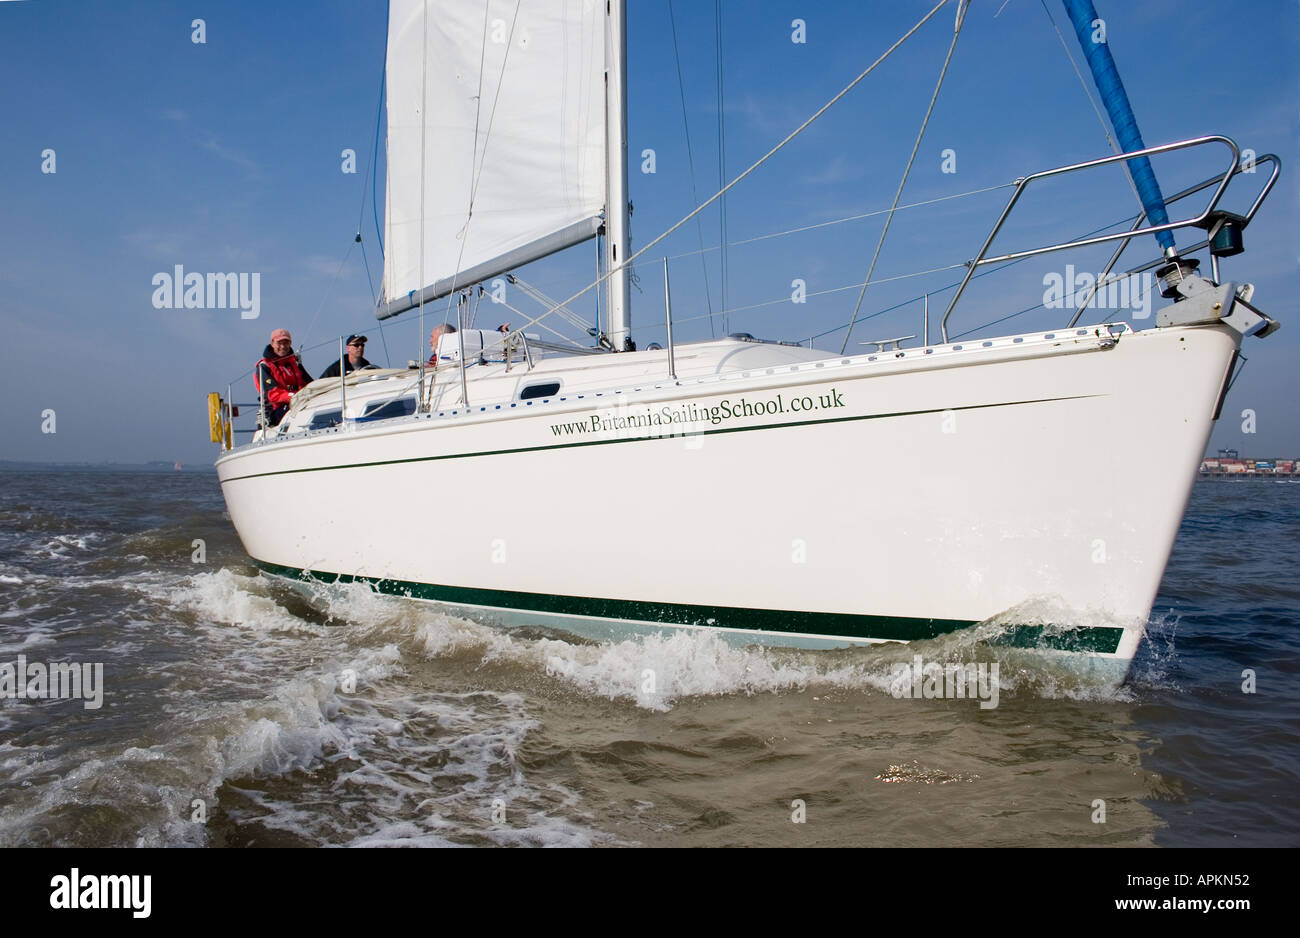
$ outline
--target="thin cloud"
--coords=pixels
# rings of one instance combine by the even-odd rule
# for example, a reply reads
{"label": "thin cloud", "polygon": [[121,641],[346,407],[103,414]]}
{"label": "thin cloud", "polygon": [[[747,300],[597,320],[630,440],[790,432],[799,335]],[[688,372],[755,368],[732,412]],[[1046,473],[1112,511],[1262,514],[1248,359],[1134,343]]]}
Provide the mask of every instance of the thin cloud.
{"label": "thin cloud", "polygon": [[341,258],[318,255],[310,255],[302,259],[301,265],[307,272],[318,278],[333,279],[339,272]]}
{"label": "thin cloud", "polygon": [[184,246],[190,239],[188,234],[180,232],[165,232],[152,229],[143,229],[123,235],[123,240],[142,255],[155,258],[169,258],[178,255]]}
{"label": "thin cloud", "polygon": [[804,176],[801,181],[809,185],[819,185],[839,183],[857,177],[861,174],[859,169],[850,165],[845,158],[837,156],[821,171]]}
{"label": "thin cloud", "polygon": [[220,158],[246,171],[251,179],[262,179],[262,172],[258,164],[241,152],[225,146],[217,141],[213,136],[209,135],[207,139],[202,143],[203,148]]}
{"label": "thin cloud", "polygon": [[[775,137],[782,138],[799,125],[801,119],[795,119],[788,107],[771,104],[761,105],[751,94],[746,94],[741,100],[728,102],[725,109],[728,114],[734,114],[745,118],[753,128],[766,137]],[[784,113],[773,114],[776,109]]]}
{"label": "thin cloud", "polygon": [[267,272],[268,268],[258,262],[266,259],[256,251],[249,248],[224,244],[221,249],[221,255],[226,262],[241,265],[240,269]]}

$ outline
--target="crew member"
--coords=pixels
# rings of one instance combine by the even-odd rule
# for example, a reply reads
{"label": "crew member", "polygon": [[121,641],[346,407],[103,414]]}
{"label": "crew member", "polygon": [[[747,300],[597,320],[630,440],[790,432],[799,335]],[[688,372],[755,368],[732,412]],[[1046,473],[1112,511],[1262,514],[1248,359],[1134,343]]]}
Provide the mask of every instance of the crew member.
{"label": "crew member", "polygon": [[292,396],[312,381],[293,349],[290,332],[283,328],[272,331],[269,343],[255,369],[255,383],[260,390],[269,427],[277,426],[288,410]]}
{"label": "crew member", "polygon": [[431,355],[425,367],[429,368],[436,369],[438,365],[438,353],[439,343],[442,336],[456,333],[457,329],[453,324],[445,323],[435,327],[431,333],[429,342],[431,351]]}
{"label": "crew member", "polygon": [[[350,373],[355,370],[362,369],[368,369],[376,367],[367,361],[364,356],[365,345],[367,341],[367,336],[349,335],[346,342],[346,357],[344,361],[344,373]],[[339,377],[340,373],[340,362],[336,360],[319,375],[320,379]]]}

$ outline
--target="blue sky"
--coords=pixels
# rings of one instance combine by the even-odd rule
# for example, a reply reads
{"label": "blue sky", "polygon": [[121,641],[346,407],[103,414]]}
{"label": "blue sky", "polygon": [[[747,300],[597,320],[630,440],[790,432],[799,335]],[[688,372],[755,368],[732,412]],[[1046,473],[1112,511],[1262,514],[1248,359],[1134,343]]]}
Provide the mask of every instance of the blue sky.
{"label": "blue sky", "polygon": [[[210,462],[204,395],[238,378],[236,400],[251,399],[249,370],[275,326],[290,328],[312,374],[324,369],[339,334],[365,330],[372,362],[386,361],[356,234],[358,216],[376,286],[381,266],[364,171],[373,142],[386,24],[384,0],[301,3],[23,0],[0,3],[0,80],[6,90],[0,127],[0,317],[6,331],[0,459]],[[1247,339],[1248,363],[1210,443],[1260,455],[1300,455],[1295,358],[1300,349],[1297,105],[1300,16],[1295,0],[1098,2],[1111,45],[1148,145],[1216,132],[1283,159],[1284,175],[1224,273],[1256,284],[1255,303],[1284,322],[1269,340]],[[902,201],[910,203],[1004,184],[1033,171],[1107,154],[1106,139],[1039,0],[974,2]],[[727,197],[727,229],[731,242],[889,207],[952,35],[952,8],[943,11],[851,95]],[[726,166],[733,177],[811,114],[922,16],[930,3],[723,0]],[[859,290],[869,265],[883,221],[878,216],[729,248],[727,294],[732,329],[838,349]],[[693,207],[668,0],[631,0],[629,10],[630,138],[634,249],[669,226]],[[711,208],[641,261],[632,317],[640,345],[662,337],[662,256],[671,256],[677,338],[706,338],[722,299],[719,253],[697,254],[719,242],[719,213]],[[1006,188],[898,213],[874,274],[876,281],[961,262],[974,255],[1010,191]],[[1105,172],[1028,195],[998,245],[1008,250],[1080,234],[1133,214],[1134,199],[1122,176]],[[676,0],[674,10],[699,196],[712,195],[719,181],[714,5]],[[1102,268],[1109,251],[1033,258],[972,288],[953,317],[954,334],[1039,303],[1046,273]],[[155,309],[153,277],[179,264],[187,271],[259,272],[261,316],[247,321],[232,309]],[[954,271],[872,285],[850,342],[920,332],[921,303],[879,312],[933,290],[936,320]],[[568,296],[591,281],[595,249],[589,244],[519,272],[552,296]],[[1225,150],[1161,158],[1155,167],[1167,194],[1222,168]],[[384,329],[392,362],[403,363],[425,348],[412,314]],[[1008,320],[990,335],[1059,326],[1060,311],[1039,311]],[[1047,2],[1077,57],[1059,0]],[[358,173],[340,172],[345,147],[357,151]],[[643,150],[655,150],[656,173],[639,172]],[[794,280],[806,282],[807,303],[789,302]],[[1243,434],[1240,413],[1255,410],[1255,434]],[[40,432],[46,409],[55,410],[57,433]],[[205,19],[205,44],[191,41],[195,17]],[[791,42],[795,19],[806,23],[806,43]],[[1147,260],[1153,247],[1135,244],[1126,258]],[[954,151],[956,173],[943,173],[944,150]],[[53,149],[56,173],[41,172]],[[516,292],[513,305],[537,309]]]}

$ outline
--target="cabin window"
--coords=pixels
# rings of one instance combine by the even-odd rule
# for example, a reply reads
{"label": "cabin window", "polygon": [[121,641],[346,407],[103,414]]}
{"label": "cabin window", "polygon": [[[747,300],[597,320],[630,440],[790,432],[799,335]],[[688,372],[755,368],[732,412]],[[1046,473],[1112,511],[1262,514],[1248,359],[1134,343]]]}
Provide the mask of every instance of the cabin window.
{"label": "cabin window", "polygon": [[375,402],[367,404],[360,421],[375,421],[400,417],[409,416],[415,413],[416,405],[416,398],[409,397]]}
{"label": "cabin window", "polygon": [[320,411],[314,414],[309,425],[308,429],[312,431],[329,428],[339,425],[342,421],[342,410],[331,410],[329,411]]}
{"label": "cabin window", "polygon": [[549,382],[534,384],[524,388],[519,395],[519,400],[527,400],[551,397],[557,394],[560,388],[560,381]]}

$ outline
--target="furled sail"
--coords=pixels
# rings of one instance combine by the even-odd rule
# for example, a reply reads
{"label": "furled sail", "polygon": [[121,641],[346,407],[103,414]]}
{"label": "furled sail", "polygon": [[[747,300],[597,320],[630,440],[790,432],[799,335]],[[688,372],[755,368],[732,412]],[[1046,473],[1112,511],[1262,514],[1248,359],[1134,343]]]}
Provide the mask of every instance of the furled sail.
{"label": "furled sail", "polygon": [[388,172],[383,297],[375,315],[382,320],[439,297],[595,236],[606,200],[605,119],[605,5],[603,0],[390,0],[387,68]]}

